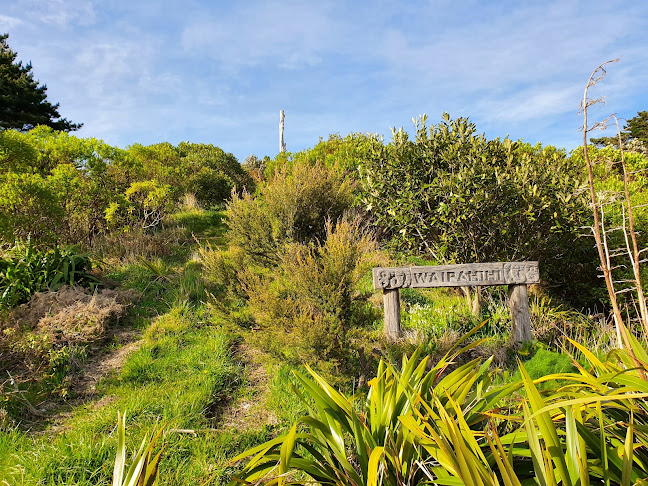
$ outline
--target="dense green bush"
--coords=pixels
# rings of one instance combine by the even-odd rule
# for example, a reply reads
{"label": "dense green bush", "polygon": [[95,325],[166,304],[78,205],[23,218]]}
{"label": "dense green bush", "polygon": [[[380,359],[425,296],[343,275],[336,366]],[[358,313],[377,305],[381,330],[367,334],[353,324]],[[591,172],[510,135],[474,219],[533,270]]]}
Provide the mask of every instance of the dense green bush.
{"label": "dense green bush", "polygon": [[238,195],[245,191],[254,192],[255,184],[252,178],[231,153],[226,153],[218,147],[208,144],[196,144],[183,142],[178,145],[178,151],[183,158],[183,163],[187,166],[192,168],[192,172],[186,183],[185,192],[194,192],[201,204],[210,207],[221,204],[229,198],[233,189]]}
{"label": "dense green bush", "polygon": [[[434,477],[434,484],[468,484],[483,485],[500,484],[485,482],[465,483],[442,481],[450,477],[442,471],[448,464],[445,460],[430,461],[435,452],[429,453],[416,439],[416,433],[410,429],[411,420],[418,424],[427,419],[438,424],[457,420],[454,430],[441,434],[441,438],[481,434],[488,421],[488,415],[480,413],[495,407],[515,386],[502,387],[498,390],[489,388],[495,372],[488,370],[488,364],[474,360],[449,372],[449,367],[458,353],[450,354],[428,367],[429,357],[420,360],[419,351],[410,358],[403,357],[402,370],[381,361],[367,393],[348,396],[335,389],[328,381],[308,367],[309,376],[293,372],[303,391],[295,391],[307,409],[307,414],[297,420],[285,435],[242,453],[236,459],[253,457],[229,486],[245,482],[262,485],[276,484],[279,479],[287,475],[300,477],[302,483],[365,485],[412,485],[425,484]],[[451,447],[440,447],[440,455],[454,452]],[[432,439],[421,443],[432,446]]]}
{"label": "dense green bush", "polygon": [[580,245],[578,239],[580,229],[588,220],[588,210],[583,191],[585,180],[581,166],[553,147],[532,146],[507,140],[489,140],[477,134],[475,125],[463,118],[452,121],[446,113],[438,125],[427,127],[425,116],[417,122],[415,138],[412,142],[402,129],[394,133],[392,142],[372,154],[360,167],[361,201],[378,228],[390,238],[396,248],[430,256],[440,263],[461,263],[495,261],[540,260],[542,272],[555,278],[552,284],[568,284],[567,269],[579,261],[571,255],[589,250],[590,244]]}
{"label": "dense green bush", "polygon": [[274,159],[266,161],[264,169],[267,177],[271,178],[276,171],[304,164],[311,165],[320,164],[330,168],[335,167],[341,171],[355,176],[357,169],[370,155],[383,146],[382,138],[375,134],[352,133],[343,138],[338,134],[331,134],[327,140],[320,139],[319,143],[312,148],[295,153],[279,153]]}
{"label": "dense green bush", "polygon": [[0,235],[5,243],[30,236],[35,240],[42,241],[56,241],[57,237],[56,228],[61,226],[65,213],[58,203],[56,195],[46,178],[38,174],[8,172],[0,175]]}
{"label": "dense green bush", "polygon": [[99,235],[104,236],[113,228],[155,227],[185,193],[193,193],[202,206],[217,206],[229,198],[233,189],[240,193],[245,189],[253,192],[255,184],[233,155],[211,145],[182,143],[177,147],[167,143],[145,146],[136,144],[123,151],[94,138],[84,139],[46,127],[37,127],[25,133],[8,130],[0,132],[0,239],[7,244],[30,235],[35,242],[46,244],[76,243],[91,247]]}

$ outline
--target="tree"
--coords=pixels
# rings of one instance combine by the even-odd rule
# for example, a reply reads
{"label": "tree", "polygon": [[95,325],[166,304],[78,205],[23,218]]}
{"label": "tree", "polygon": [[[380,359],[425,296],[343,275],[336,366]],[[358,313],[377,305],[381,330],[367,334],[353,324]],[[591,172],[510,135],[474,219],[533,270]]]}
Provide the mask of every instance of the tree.
{"label": "tree", "polygon": [[[393,141],[373,154],[360,166],[361,201],[382,234],[390,237],[395,247],[431,257],[439,263],[465,263],[499,261],[540,260],[543,272],[546,277],[552,266],[562,267],[557,274],[569,275],[564,269],[566,254],[578,246],[574,241],[587,209],[586,203],[580,192],[584,184],[580,167],[565,156],[564,151],[505,140],[487,140],[484,135],[477,135],[475,125],[463,118],[452,121],[446,113],[441,123],[427,129],[425,116],[417,123],[415,140],[411,141],[403,130],[394,133]],[[478,313],[479,301],[472,301],[473,312]]]}
{"label": "tree", "polygon": [[45,125],[57,130],[68,131],[78,130],[83,125],[73,123],[61,116],[58,111],[59,104],[52,104],[47,101],[46,85],[39,86],[33,76],[31,63],[24,65],[20,62],[16,62],[17,55],[7,44],[8,34],[2,34],[0,38],[0,129],[12,128],[23,131],[28,130],[38,125]]}
{"label": "tree", "polygon": [[[634,140],[638,141],[645,145],[648,145],[648,111],[641,111],[634,117],[628,120],[627,121],[621,133],[621,138],[624,145],[628,142]],[[617,134],[611,137],[592,138],[590,142],[598,147],[611,146],[618,147],[619,143]]]}

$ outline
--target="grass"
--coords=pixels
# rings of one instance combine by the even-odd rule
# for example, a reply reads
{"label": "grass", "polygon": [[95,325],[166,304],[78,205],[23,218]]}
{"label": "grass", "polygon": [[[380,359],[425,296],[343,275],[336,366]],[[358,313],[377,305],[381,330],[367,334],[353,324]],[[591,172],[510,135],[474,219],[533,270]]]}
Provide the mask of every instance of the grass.
{"label": "grass", "polygon": [[[165,257],[112,265],[106,276],[121,287],[138,290],[142,297],[119,325],[142,329],[142,339],[140,348],[128,356],[120,370],[105,378],[98,384],[95,400],[73,407],[69,417],[43,432],[36,433],[10,426],[0,433],[0,484],[51,485],[93,485],[110,484],[116,446],[115,419],[119,410],[127,412],[127,444],[130,451],[159,422],[166,423],[165,450],[160,480],[162,484],[220,484],[234,471],[227,463],[237,452],[269,438],[273,430],[267,427],[250,430],[210,430],[219,428],[221,415],[230,402],[246,392],[247,385],[242,366],[233,354],[233,337],[214,322],[205,307],[206,291],[199,263],[192,259],[193,244],[177,248]],[[222,235],[221,213],[192,210],[176,215],[176,219],[195,235],[212,241]],[[171,432],[179,429],[194,429],[196,434]],[[114,342],[107,342],[105,346],[114,348]]]}
{"label": "grass", "polygon": [[[95,408],[92,404],[75,410],[72,417],[64,424],[65,432],[50,437],[22,435],[9,441],[0,453],[3,458],[16,454],[20,467],[5,477],[0,477],[11,484],[19,478],[15,475],[24,469],[27,484],[107,484],[111,473],[110,465],[115,446],[113,429],[117,410],[128,410],[128,433],[134,444],[159,421],[167,424],[167,429],[208,429],[218,426],[219,414],[241,385],[241,368],[232,360],[230,339],[217,327],[211,325],[196,311],[186,306],[172,308],[170,312],[157,319],[144,333],[144,343],[125,363],[120,373],[103,381],[98,391],[99,396],[107,399],[105,405]],[[188,476],[207,480],[219,467],[221,473],[227,468],[223,461],[232,438],[219,446],[221,439],[208,441],[206,437],[197,438],[171,434],[166,439],[165,469],[161,478],[164,484],[175,484],[168,475],[178,467],[192,472]],[[260,433],[258,439],[267,439],[267,434]],[[219,447],[223,448],[222,453],[215,453]],[[247,437],[247,443],[255,439]]]}

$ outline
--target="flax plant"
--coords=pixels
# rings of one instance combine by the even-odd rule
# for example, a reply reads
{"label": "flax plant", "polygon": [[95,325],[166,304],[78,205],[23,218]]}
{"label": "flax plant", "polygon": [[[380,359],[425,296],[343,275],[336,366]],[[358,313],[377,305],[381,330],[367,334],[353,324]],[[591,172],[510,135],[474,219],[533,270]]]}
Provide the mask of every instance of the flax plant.
{"label": "flax plant", "polygon": [[122,414],[118,411],[118,445],[114,468],[113,479],[112,486],[154,486],[158,484],[158,467],[162,451],[161,449],[155,456],[153,452],[162,430],[152,432],[152,436],[144,438],[138,450],[133,455],[130,466],[126,470],[126,462],[127,450],[125,442],[125,432],[126,412]]}
{"label": "flax plant", "polygon": [[[536,484],[542,486],[631,485],[648,484],[648,383],[642,376],[648,369],[648,351],[628,332],[634,354],[627,349],[614,349],[601,361],[583,345],[570,341],[590,363],[583,365],[574,360],[578,372],[549,375],[533,381],[519,361],[522,380],[506,385],[492,386],[489,362],[472,361],[449,371],[458,354],[448,355],[427,372],[427,360],[417,352],[409,359],[404,358],[401,371],[382,362],[365,399],[347,397],[334,389],[308,367],[310,377],[297,375],[304,389],[302,399],[309,407],[309,414],[296,422],[287,434],[241,454],[235,460],[252,458],[231,484],[303,484],[313,482],[324,485],[411,485],[418,484],[483,486]],[[553,388],[540,391],[538,384],[552,381]]]}
{"label": "flax plant", "polygon": [[[364,399],[346,396],[332,387],[310,367],[306,367],[310,376],[294,373],[304,390],[303,394],[295,390],[308,408],[309,414],[298,420],[285,435],[240,454],[233,461],[251,458],[241,473],[231,484],[242,482],[257,484],[300,484],[313,481],[323,485],[374,485],[378,484],[415,485],[427,480],[428,470],[437,466],[428,464],[436,459],[418,441],[415,431],[404,426],[405,418],[416,424],[427,418],[435,420],[441,417],[457,417],[458,412],[467,430],[481,430],[488,419],[487,411],[494,410],[501,399],[518,388],[516,384],[491,388],[493,373],[488,371],[491,359],[483,363],[474,360],[450,370],[459,354],[479,345],[483,340],[479,340],[447,355],[428,370],[428,357],[422,359],[418,350],[411,358],[404,357],[400,371],[384,361],[380,362],[376,377],[369,382],[369,392]],[[464,338],[464,340],[478,330],[479,326]],[[427,407],[427,403],[434,403],[435,407]]]}

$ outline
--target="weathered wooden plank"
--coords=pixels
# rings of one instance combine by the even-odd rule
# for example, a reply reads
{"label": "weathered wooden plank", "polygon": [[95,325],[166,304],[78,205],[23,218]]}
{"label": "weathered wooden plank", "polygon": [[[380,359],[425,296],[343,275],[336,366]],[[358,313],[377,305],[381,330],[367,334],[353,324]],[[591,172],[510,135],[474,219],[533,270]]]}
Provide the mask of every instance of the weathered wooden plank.
{"label": "weathered wooden plank", "polygon": [[481,263],[429,266],[392,267],[373,268],[373,280],[374,288],[383,290],[403,288],[457,287],[464,286],[485,286],[515,284],[531,284],[539,282],[539,267],[537,261],[529,261],[525,262],[513,262]]}
{"label": "weathered wooden plank", "polygon": [[389,289],[384,291],[383,295],[384,309],[384,334],[388,339],[393,340],[400,338],[402,334],[400,318],[400,293],[398,289]]}
{"label": "weathered wooden plank", "polygon": [[528,302],[528,296],[527,287],[524,283],[519,285],[509,285],[508,293],[509,295],[509,304],[512,321],[512,331],[513,341],[520,342],[530,341],[532,338],[530,312]]}

